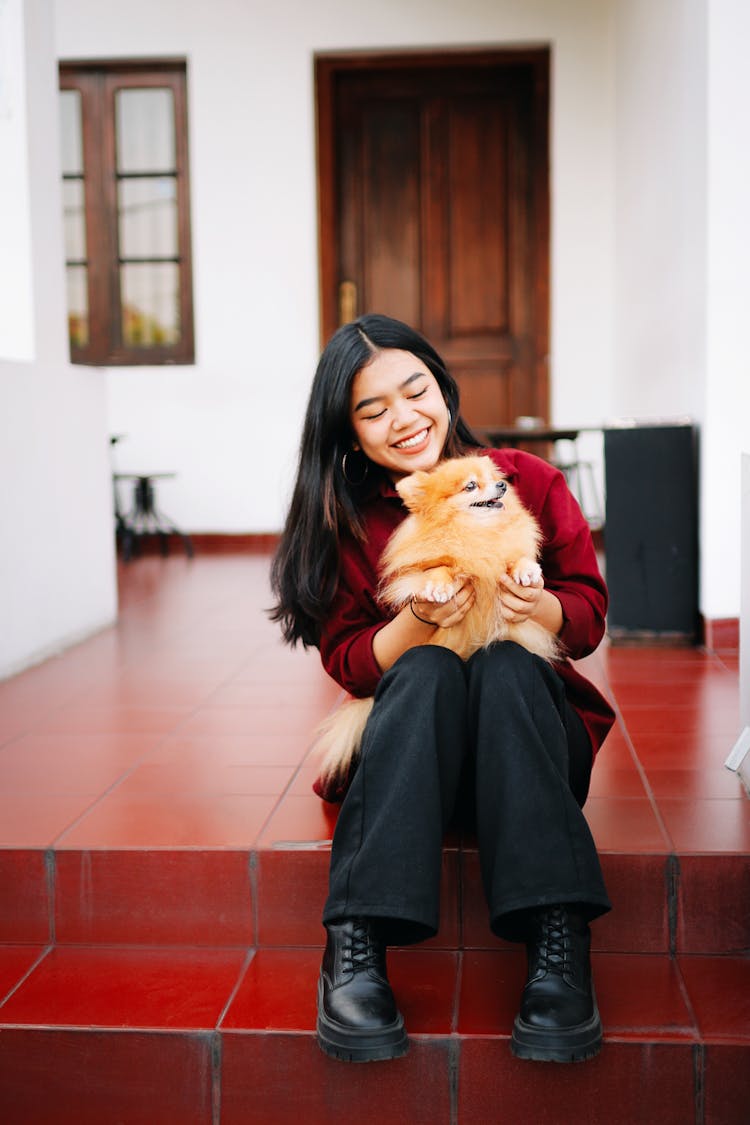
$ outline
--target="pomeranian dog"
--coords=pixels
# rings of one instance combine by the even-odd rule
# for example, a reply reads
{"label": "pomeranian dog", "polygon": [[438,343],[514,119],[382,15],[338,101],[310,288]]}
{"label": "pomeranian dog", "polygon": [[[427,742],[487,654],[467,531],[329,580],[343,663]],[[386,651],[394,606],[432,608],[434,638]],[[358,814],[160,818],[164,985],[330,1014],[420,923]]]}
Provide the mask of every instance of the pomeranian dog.
{"label": "pomeranian dog", "polygon": [[[458,624],[446,628],[437,626],[429,643],[450,648],[466,661],[477,650],[499,641],[512,640],[548,661],[560,654],[556,637],[536,621],[510,622],[504,618],[498,582],[508,574],[522,587],[539,583],[542,574],[538,559],[541,536],[539,525],[488,456],[475,455],[444,461],[428,472],[418,470],[395,485],[409,513],[392,535],[381,558],[381,601],[396,612],[415,599],[444,603],[449,601],[467,581],[473,586],[476,601]],[[318,728],[317,750],[322,754],[321,777],[328,785],[345,778],[359,750],[362,734],[373,705],[373,698],[348,700]]]}

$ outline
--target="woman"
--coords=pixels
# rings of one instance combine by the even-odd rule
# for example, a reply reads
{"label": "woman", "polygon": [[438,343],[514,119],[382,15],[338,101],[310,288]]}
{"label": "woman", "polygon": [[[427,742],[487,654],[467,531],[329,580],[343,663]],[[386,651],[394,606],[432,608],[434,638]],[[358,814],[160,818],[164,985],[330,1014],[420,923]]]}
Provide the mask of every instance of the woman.
{"label": "woman", "polygon": [[[589,921],[610,909],[595,847],[581,809],[587,795],[593,758],[615,717],[605,699],[565,660],[551,665],[510,641],[496,644],[463,662],[448,649],[429,644],[436,627],[459,623],[472,603],[473,591],[467,583],[448,604],[423,596],[391,615],[377,602],[378,559],[392,531],[407,514],[393,484],[416,469],[431,470],[441,459],[478,451],[479,443],[459,414],[458,388],[434,349],[413,329],[388,317],[369,315],[339,329],[321,355],[308,405],[292,502],[271,575],[277,601],[273,614],[289,643],[317,646],[328,673],[354,696],[375,696],[357,766],[335,791],[318,782],[320,796],[343,802],[333,838],[329,894],[323,916],[327,939],[318,988],[318,1041],[326,1054],[358,1062],[396,1057],[409,1048],[404,1027],[386,975],[386,946],[423,940],[437,932],[442,840],[454,813],[475,825],[490,926],[495,935],[527,944],[528,976],[512,1035],[511,1048],[518,1057],[572,1062],[593,1056],[601,1044],[601,1025],[591,982]],[[576,660],[594,650],[603,635],[607,597],[586,523],[560,472],[535,456],[515,450],[486,450],[543,528],[542,582],[523,588],[508,578],[500,590],[505,614],[511,620],[534,619],[556,633],[565,652]]]}

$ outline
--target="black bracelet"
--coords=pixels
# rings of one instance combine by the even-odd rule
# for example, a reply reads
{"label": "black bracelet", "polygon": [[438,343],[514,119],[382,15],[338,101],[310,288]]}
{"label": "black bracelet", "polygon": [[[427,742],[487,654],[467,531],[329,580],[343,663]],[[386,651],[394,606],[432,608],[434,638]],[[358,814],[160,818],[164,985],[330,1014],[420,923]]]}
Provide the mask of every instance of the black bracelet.
{"label": "black bracelet", "polygon": [[414,602],[416,598],[412,597],[409,602],[412,614],[416,619],[422,623],[430,625],[433,627],[437,627],[436,623],[419,616],[416,612],[414,608]]}

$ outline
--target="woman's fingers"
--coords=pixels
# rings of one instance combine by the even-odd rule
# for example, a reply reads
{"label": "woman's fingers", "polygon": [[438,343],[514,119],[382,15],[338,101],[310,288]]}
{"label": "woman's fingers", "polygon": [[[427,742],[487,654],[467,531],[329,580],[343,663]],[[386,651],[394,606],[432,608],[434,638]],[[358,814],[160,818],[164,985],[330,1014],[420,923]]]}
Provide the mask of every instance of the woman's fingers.
{"label": "woman's fingers", "polygon": [[504,575],[499,581],[499,585],[503,593],[522,601],[537,603],[544,587],[543,579],[525,584],[518,583],[509,575]]}
{"label": "woman's fingers", "polygon": [[443,623],[445,627],[450,627],[457,624],[463,619],[474,603],[475,599],[474,589],[469,586],[465,586],[454,598],[450,606],[451,611],[449,615]]}
{"label": "woman's fingers", "polygon": [[449,627],[460,622],[474,603],[475,597],[473,587],[467,583],[462,586],[448,600],[439,602],[423,595],[418,596],[413,599],[413,608],[419,617],[441,627]]}
{"label": "woman's fingers", "polygon": [[504,616],[506,620],[515,623],[521,622],[533,615],[541,595],[540,587],[533,598],[519,596],[510,592],[502,592],[500,598]]}

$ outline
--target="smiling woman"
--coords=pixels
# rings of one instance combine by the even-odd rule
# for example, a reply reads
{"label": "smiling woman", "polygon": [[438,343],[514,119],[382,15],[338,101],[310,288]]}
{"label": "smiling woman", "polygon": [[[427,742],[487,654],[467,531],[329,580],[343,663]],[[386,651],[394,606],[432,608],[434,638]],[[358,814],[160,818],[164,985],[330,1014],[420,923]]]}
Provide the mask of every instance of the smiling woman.
{"label": "smiling woman", "polygon": [[[447,538],[439,534],[403,599],[385,604],[384,569],[406,526],[408,496],[426,482],[461,473],[460,501],[482,525],[503,514],[511,493],[535,517],[542,540],[541,565],[494,572],[490,591],[505,628],[551,632],[547,657],[560,650],[577,660],[593,650],[603,635],[607,597],[586,523],[559,470],[520,450],[483,450],[461,417],[457,385],[432,347],[410,327],[384,316],[367,316],[338,329],[321,356],[308,403],[293,499],[272,571],[275,607],[286,641],[316,645],[327,672],[358,700],[345,713],[362,723],[358,757],[341,757],[316,780],[315,789],[325,799],[342,801],[331,853],[329,897],[322,917],[328,933],[318,989],[318,1042],[327,1055],[356,1062],[404,1055],[409,1045],[386,972],[386,944],[406,944],[434,935],[438,927],[443,835],[455,813],[476,830],[491,929],[497,936],[527,943],[529,975],[511,1045],[519,1057],[568,1061],[588,1058],[600,1049],[601,1025],[591,983],[589,921],[610,909],[596,851],[583,812],[594,754],[614,720],[610,706],[567,660],[549,660],[510,639],[493,641],[472,652],[452,644],[480,595],[468,562],[445,584]],[[481,514],[474,509],[474,494],[488,475],[492,480]],[[480,453],[468,482],[455,458]],[[458,540],[474,556],[462,526]],[[508,482],[498,508],[500,478]]]}

